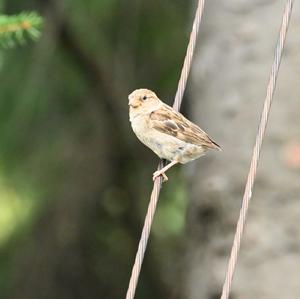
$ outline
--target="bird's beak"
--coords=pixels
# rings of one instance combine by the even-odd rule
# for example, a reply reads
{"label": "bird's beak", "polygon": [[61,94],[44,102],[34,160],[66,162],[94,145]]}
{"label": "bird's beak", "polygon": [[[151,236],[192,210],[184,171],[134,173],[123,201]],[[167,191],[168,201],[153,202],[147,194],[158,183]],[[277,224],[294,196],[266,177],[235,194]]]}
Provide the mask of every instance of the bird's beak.
{"label": "bird's beak", "polygon": [[137,108],[140,104],[134,97],[131,93],[128,97],[129,100],[128,105],[133,108]]}
{"label": "bird's beak", "polygon": [[131,107],[133,103],[133,99],[134,98],[130,97],[130,94],[128,98],[129,100],[128,105]]}

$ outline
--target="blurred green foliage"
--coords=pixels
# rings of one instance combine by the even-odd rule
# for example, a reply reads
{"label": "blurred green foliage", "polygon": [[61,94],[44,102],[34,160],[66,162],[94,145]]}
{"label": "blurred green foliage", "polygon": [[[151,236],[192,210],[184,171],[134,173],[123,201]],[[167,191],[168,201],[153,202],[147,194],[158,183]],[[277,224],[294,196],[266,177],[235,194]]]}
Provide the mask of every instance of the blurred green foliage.
{"label": "blurred green foliage", "polygon": [[40,33],[40,28],[42,25],[42,18],[37,13],[33,12],[23,12],[16,15],[0,15],[0,46],[4,48],[11,48],[19,44],[24,45],[27,38],[32,38],[30,39],[36,40],[40,37],[41,31]]}
{"label": "blurred green foliage", "polygon": [[[167,102],[171,102],[175,93],[191,26],[187,1],[138,1],[103,0],[75,1],[28,1],[9,0],[0,2],[4,14],[11,15],[26,10],[38,10],[45,20],[43,33],[37,44],[5,51],[0,67],[1,77],[0,101],[0,293],[6,298],[117,298],[124,297],[152,186],[151,175],[157,164],[154,154],[139,144],[132,132],[128,120],[127,96],[134,88],[145,87],[153,89]],[[171,180],[163,189],[137,295],[142,298],[165,297],[180,298],[179,283],[174,284],[174,276],[180,277],[180,267],[174,262],[180,255],[180,240],[184,232],[184,222],[186,201],[185,188],[179,176],[173,173],[179,169],[170,171]]]}

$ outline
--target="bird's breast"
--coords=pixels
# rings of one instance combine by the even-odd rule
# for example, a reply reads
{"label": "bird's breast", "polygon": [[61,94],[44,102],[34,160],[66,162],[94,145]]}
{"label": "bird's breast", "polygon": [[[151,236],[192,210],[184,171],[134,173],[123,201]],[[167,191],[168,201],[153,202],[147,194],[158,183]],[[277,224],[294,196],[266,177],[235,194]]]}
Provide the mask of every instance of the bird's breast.
{"label": "bird's breast", "polygon": [[175,137],[161,132],[151,127],[149,120],[149,118],[142,116],[137,116],[131,119],[131,123],[133,131],[141,142],[148,147],[160,157],[171,161],[175,160],[181,163],[185,163],[189,161],[193,160],[199,157],[204,154],[204,149],[200,146],[184,142]]}

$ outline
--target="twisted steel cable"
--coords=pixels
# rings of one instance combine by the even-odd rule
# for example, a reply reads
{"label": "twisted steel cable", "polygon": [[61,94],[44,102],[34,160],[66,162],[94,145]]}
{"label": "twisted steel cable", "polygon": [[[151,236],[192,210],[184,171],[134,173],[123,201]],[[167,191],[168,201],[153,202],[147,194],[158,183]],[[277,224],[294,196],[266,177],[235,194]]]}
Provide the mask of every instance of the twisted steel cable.
{"label": "twisted steel cable", "polygon": [[204,8],[205,1],[203,0],[199,0],[198,2],[198,6],[196,12],[192,30],[190,37],[190,39],[187,50],[180,78],[173,106],[173,108],[177,111],[181,110],[180,109],[181,104],[186,85],[191,66],[192,61],[195,47],[196,43],[200,24]]}
{"label": "twisted steel cable", "polygon": [[[133,267],[126,296],[126,299],[132,299],[134,298],[138,280],[147,244],[150,233],[151,227],[157,204],[159,196],[162,183],[162,177],[160,176],[155,180],[147,212],[145,219],[144,225],[138,247]],[[204,8],[205,0],[198,0],[198,5],[195,16],[188,46],[182,70],[173,106],[175,110],[179,111],[181,104],[186,85],[187,80],[190,70],[192,60],[196,43],[198,33]],[[161,161],[158,166],[158,170],[163,167],[163,161]]]}
{"label": "twisted steel cable", "polygon": [[233,244],[227,270],[222,292],[221,299],[228,299],[230,291],[239,251],[248,209],[249,203],[252,195],[252,191],[256,175],[258,162],[259,160],[262,143],[265,133],[274,92],[282,55],[291,14],[293,5],[293,0],[287,0],[284,12],[278,40],[276,48],[274,60],[271,71],[262,113],[253,153],[250,167],[244,193],[239,217]]}

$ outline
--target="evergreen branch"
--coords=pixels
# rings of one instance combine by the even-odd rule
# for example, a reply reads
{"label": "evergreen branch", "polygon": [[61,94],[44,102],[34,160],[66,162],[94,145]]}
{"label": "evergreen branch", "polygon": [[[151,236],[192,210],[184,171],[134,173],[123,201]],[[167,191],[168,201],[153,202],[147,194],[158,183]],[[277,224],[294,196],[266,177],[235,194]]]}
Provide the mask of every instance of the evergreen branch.
{"label": "evergreen branch", "polygon": [[43,19],[40,15],[35,12],[22,12],[21,14],[8,16],[6,15],[0,15],[0,47],[5,48],[12,48],[18,44],[22,45],[25,44],[27,39],[29,38],[33,40],[37,40],[41,34],[40,30],[43,23]]}

